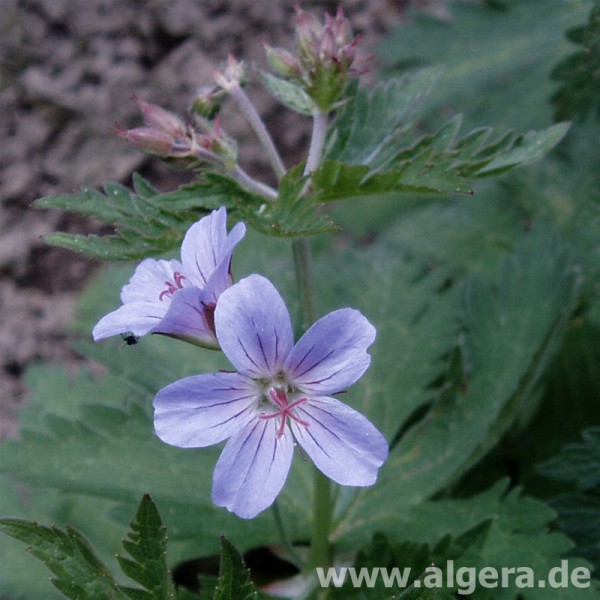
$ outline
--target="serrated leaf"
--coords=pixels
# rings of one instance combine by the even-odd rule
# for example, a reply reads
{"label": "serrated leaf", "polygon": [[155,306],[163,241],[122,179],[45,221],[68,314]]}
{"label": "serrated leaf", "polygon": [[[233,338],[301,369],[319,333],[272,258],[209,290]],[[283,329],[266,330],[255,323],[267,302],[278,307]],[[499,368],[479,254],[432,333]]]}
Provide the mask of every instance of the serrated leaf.
{"label": "serrated leaf", "polygon": [[554,65],[573,50],[564,38],[563,32],[586,21],[589,11],[589,2],[577,0],[520,0],[508,3],[501,11],[491,2],[448,2],[449,18],[442,20],[423,13],[415,13],[409,21],[400,25],[392,34],[384,37],[378,48],[378,55],[388,74],[402,73],[415,65],[442,64],[445,68],[425,108],[430,116],[433,108],[438,118],[446,118],[448,110],[465,113],[469,127],[485,124],[523,129],[546,127],[553,119],[552,108],[548,101],[556,87],[548,76]]}
{"label": "serrated leaf", "polygon": [[[146,595],[147,599],[164,600],[175,597],[175,591],[171,582],[170,575],[166,561],[166,549],[167,545],[166,530],[163,526],[162,521],[156,506],[149,495],[144,495],[136,513],[135,519],[131,524],[127,539],[123,541],[124,548],[133,560],[121,556],[117,557],[120,565],[124,573],[148,591]],[[129,590],[125,593],[134,599],[140,594],[134,590],[132,595]]]}
{"label": "serrated leaf", "polygon": [[214,596],[214,600],[256,600],[258,596],[250,577],[250,573],[247,569],[242,556],[232,543],[225,536],[221,536],[221,554],[218,584]]}
{"label": "serrated leaf", "polygon": [[[358,499],[356,506],[349,509],[340,523],[340,536],[344,530],[350,534],[357,521],[364,528],[370,520],[388,523],[397,517],[398,505],[391,509],[387,499],[394,497],[404,504],[418,503],[436,492],[460,475],[494,445],[515,419],[522,405],[528,398],[554,351],[569,316],[577,284],[571,256],[566,249],[558,244],[554,232],[542,228],[523,237],[512,258],[505,261],[500,279],[495,285],[478,278],[470,283],[467,299],[466,336],[463,346],[463,377],[454,384],[447,376],[436,401],[402,437],[380,472],[378,485],[364,493],[367,497]],[[399,396],[395,406],[401,405],[405,399]]]}
{"label": "serrated leaf", "polygon": [[594,488],[600,485],[600,427],[589,427],[582,432],[583,442],[566,444],[559,455],[539,465],[539,471],[549,477],[560,480],[574,482],[578,489],[585,490]]}
{"label": "serrated leaf", "polygon": [[556,91],[552,98],[555,108],[557,119],[571,118],[576,117],[582,119],[594,111],[596,117],[600,116],[600,81],[598,77],[600,66],[600,3],[596,1],[591,11],[587,25],[583,28],[572,29],[569,40],[582,46],[581,51],[571,54],[554,67],[551,73],[552,78],[563,83],[561,87]]}
{"label": "serrated leaf", "polygon": [[508,151],[495,157],[482,168],[477,170],[477,176],[487,176],[505,171],[518,165],[524,165],[538,159],[547,153],[559,143],[566,134],[570,126],[570,123],[559,123],[545,130],[537,132],[531,131],[524,135],[519,137]]}
{"label": "serrated leaf", "polygon": [[337,228],[333,221],[325,215],[319,213],[319,205],[312,196],[301,194],[307,179],[301,175],[302,166],[300,165],[288,171],[281,180],[278,201],[269,203],[263,203],[258,210],[248,206],[239,207],[239,214],[244,216],[244,219],[262,233],[284,237],[304,236],[336,230]]}
{"label": "serrated leaf", "polygon": [[67,527],[66,532],[54,527],[46,527],[33,522],[16,519],[0,519],[0,531],[28,545],[28,551],[42,561],[57,576],[51,581],[64,595],[75,600],[89,599],[94,600],[124,600],[128,597],[121,592],[117,583],[109,572],[96,556],[86,540],[77,530]]}
{"label": "serrated leaf", "polygon": [[371,90],[358,89],[356,85],[349,93],[351,100],[344,105],[337,117],[329,138],[329,146],[326,156],[330,160],[353,165],[363,164],[372,166],[380,163],[377,158],[384,149],[386,154],[390,153],[390,148],[397,143],[397,138],[414,122],[417,110],[439,76],[440,68],[431,67],[378,84]]}
{"label": "serrated leaf", "polygon": [[397,148],[384,170],[370,169],[368,165],[350,165],[333,161],[325,161],[313,176],[313,194],[318,201],[329,201],[360,197],[374,197],[408,192],[417,193],[470,193],[471,189],[468,180],[497,174],[538,159],[558,144],[567,131],[569,124],[558,124],[542,131],[518,135],[510,131],[488,142],[488,138],[492,136],[492,129],[478,129],[456,140],[461,118],[454,117],[434,134],[422,137],[408,148]]}

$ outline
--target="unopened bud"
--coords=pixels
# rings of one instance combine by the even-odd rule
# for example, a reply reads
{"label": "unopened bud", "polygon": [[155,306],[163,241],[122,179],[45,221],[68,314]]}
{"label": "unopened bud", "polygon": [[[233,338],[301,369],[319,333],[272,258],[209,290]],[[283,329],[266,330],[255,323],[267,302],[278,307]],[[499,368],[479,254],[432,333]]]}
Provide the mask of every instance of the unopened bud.
{"label": "unopened bud", "polygon": [[317,18],[310,13],[303,11],[297,4],[295,7],[296,13],[294,17],[296,40],[298,50],[301,57],[305,56],[309,56],[314,53],[315,43],[321,37],[323,31],[323,27]]}
{"label": "unopened bud", "polygon": [[274,48],[266,44],[265,45],[265,50],[268,63],[272,70],[277,74],[288,79],[296,79],[300,77],[302,73],[302,67],[300,61],[290,52],[282,48]]}
{"label": "unopened bud", "polygon": [[124,139],[133,147],[139,150],[162,157],[166,157],[170,155],[174,144],[173,138],[168,134],[162,131],[148,127],[143,127],[126,130],[117,126],[112,130],[116,135]]}
{"label": "unopened bud", "polygon": [[200,88],[197,92],[190,107],[190,112],[203,118],[211,120],[214,119],[219,112],[221,107],[221,100],[224,94],[223,90],[212,86]]}
{"label": "unopened bud", "polygon": [[337,12],[335,18],[328,20],[328,24],[333,32],[335,38],[335,42],[338,47],[343,47],[351,41],[352,37],[352,33],[348,19],[345,18],[342,6],[338,6]]}
{"label": "unopened bud", "polygon": [[145,102],[135,95],[133,98],[141,110],[144,122],[148,127],[159,130],[176,138],[185,137],[186,133],[186,128],[184,122],[176,115],[156,105]]}

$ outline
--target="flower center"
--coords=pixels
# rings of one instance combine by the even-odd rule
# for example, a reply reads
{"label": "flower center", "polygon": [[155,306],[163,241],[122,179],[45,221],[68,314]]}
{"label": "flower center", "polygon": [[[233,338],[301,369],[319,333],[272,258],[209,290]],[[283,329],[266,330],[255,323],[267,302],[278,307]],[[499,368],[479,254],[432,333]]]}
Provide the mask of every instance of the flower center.
{"label": "flower center", "polygon": [[159,295],[159,300],[161,301],[167,296],[171,296],[179,289],[183,289],[182,280],[187,278],[179,272],[174,272],[173,279],[174,279],[174,283],[171,281],[165,281],[166,289],[162,291]]}
{"label": "flower center", "polygon": [[268,413],[260,413],[259,418],[267,420],[267,419],[282,418],[277,433],[277,437],[282,437],[284,433],[288,417],[294,420],[300,424],[307,427],[311,425],[294,414],[293,409],[302,404],[308,401],[308,398],[302,397],[290,403],[286,394],[281,388],[270,388],[268,391],[268,396],[279,410]]}

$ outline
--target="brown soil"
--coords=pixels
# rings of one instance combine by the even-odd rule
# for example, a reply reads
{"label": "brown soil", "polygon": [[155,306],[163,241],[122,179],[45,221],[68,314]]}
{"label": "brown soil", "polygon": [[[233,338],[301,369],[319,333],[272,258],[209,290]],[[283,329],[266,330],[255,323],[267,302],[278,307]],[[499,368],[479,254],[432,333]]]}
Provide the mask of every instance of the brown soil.
{"label": "brown soil", "polygon": [[[40,237],[55,230],[87,232],[99,231],[99,224],[55,211],[32,210],[31,203],[36,197],[75,190],[82,186],[97,186],[107,180],[129,183],[132,172],[138,170],[163,190],[183,181],[183,176],[136,152],[109,132],[115,121],[129,127],[140,123],[137,109],[130,97],[134,94],[182,114],[198,85],[211,82],[211,69],[231,53],[251,63],[263,64],[263,39],[275,46],[291,47],[292,1],[271,0],[1,0],[0,9],[0,262],[0,438],[15,435],[15,409],[26,395],[21,376],[32,361],[75,363],[80,360],[70,349],[68,331],[77,297],[99,265],[63,249],[47,247]],[[378,37],[399,20],[410,0],[344,0],[343,5],[356,31],[364,36],[363,49],[369,53]],[[281,110],[267,95],[251,86],[250,91],[289,163],[305,149],[307,138],[306,120]],[[245,168],[254,173],[264,168],[245,123],[233,115],[223,121],[227,131],[239,139]],[[335,10],[334,2],[306,1],[302,7],[318,12]],[[412,4],[440,8],[444,0],[412,0]]]}

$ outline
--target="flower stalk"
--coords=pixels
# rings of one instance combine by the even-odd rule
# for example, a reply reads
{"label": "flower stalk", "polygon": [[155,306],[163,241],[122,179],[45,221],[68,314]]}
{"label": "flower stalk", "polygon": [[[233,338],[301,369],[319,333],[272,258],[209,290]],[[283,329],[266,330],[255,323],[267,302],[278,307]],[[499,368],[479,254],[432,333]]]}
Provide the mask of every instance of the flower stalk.
{"label": "flower stalk", "polygon": [[[325,567],[331,565],[331,549],[329,541],[332,513],[331,482],[320,470],[313,466],[313,485],[311,546],[310,567]],[[292,245],[297,285],[300,300],[302,325],[304,331],[317,319],[316,283],[314,273],[311,249],[306,237],[293,240]],[[320,165],[327,132],[328,116],[326,112],[315,110],[313,114],[313,129],[304,174],[309,177]],[[311,183],[309,178],[302,191],[302,195],[308,192]]]}
{"label": "flower stalk", "polygon": [[285,166],[271,136],[258,112],[244,91],[238,83],[232,83],[226,90],[236,103],[242,112],[255,133],[261,145],[266,153],[270,164],[278,180],[282,178],[286,171]]}

